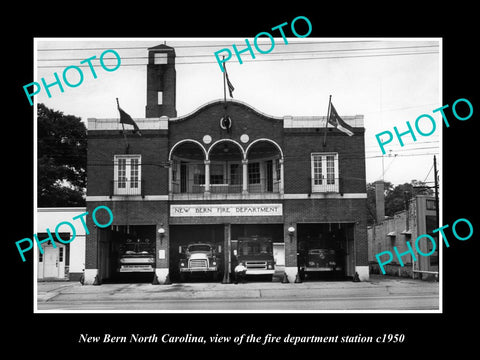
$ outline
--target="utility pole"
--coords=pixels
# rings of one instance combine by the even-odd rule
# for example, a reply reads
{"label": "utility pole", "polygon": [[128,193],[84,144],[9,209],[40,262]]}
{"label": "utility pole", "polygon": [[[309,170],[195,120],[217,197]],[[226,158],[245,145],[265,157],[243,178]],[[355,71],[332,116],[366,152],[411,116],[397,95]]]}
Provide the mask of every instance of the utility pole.
{"label": "utility pole", "polygon": [[438,174],[436,158],[436,157],[435,154],[433,159],[434,173],[434,186],[414,186],[414,188],[429,189],[433,188],[434,189],[435,205],[436,218],[437,228],[439,227],[439,221],[440,223],[439,216],[439,193]]}
{"label": "utility pole", "polygon": [[429,189],[434,188],[435,207],[436,223],[437,228],[438,228],[440,223],[439,214],[439,191],[438,174],[436,158],[435,154],[433,159],[434,173],[434,186],[414,186],[414,188],[416,188]]}
{"label": "utility pole", "polygon": [[434,183],[435,191],[435,204],[436,216],[437,228],[438,228],[440,223],[439,214],[439,194],[438,173],[437,168],[436,157],[434,154],[434,177],[435,185]]}
{"label": "utility pole", "polygon": [[[435,213],[436,217],[436,225],[438,229],[440,221],[439,216],[439,192],[438,175],[436,159],[436,158],[435,154],[433,159],[434,175],[434,186],[414,186],[414,188],[429,189],[434,188]],[[439,272],[438,270],[438,274],[439,276]],[[414,264],[414,262],[411,263]]]}

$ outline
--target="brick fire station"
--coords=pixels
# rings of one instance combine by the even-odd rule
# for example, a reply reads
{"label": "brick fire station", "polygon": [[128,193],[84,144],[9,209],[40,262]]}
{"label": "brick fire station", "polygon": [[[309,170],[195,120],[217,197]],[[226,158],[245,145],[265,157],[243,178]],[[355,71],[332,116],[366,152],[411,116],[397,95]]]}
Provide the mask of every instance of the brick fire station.
{"label": "brick fire station", "polygon": [[[240,238],[269,238],[281,252],[287,281],[294,283],[300,268],[300,254],[306,252],[323,256],[329,251],[336,251],[337,271],[345,278],[369,279],[369,268],[367,247],[365,157],[363,115],[340,116],[352,128],[353,136],[349,136],[330,124],[326,127],[327,116],[270,116],[239,100],[228,99],[212,100],[186,115],[177,116],[175,54],[174,48],[164,44],[148,49],[146,117],[134,119],[142,134],[134,134],[131,126],[125,125],[126,139],[119,119],[88,118],[87,210],[90,214],[99,205],[107,206],[113,212],[113,223],[107,228],[97,227],[88,216],[85,250],[85,284],[98,284],[117,275],[122,244],[146,244],[153,257],[146,268],[139,267],[139,271],[150,271],[154,283],[163,284],[177,281],[179,253],[190,243],[208,243],[214,246],[219,256],[227,265],[234,257],[232,251]],[[96,218],[99,223],[108,223],[108,213],[97,211]],[[322,143],[327,130],[327,142]]]}

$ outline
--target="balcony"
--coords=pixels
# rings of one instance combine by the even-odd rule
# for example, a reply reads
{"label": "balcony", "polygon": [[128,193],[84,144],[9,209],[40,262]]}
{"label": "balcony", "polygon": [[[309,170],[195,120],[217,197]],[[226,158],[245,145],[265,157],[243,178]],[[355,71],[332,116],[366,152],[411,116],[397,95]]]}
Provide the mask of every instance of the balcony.
{"label": "balcony", "polygon": [[[196,184],[192,181],[185,181],[181,183],[178,181],[172,181],[172,192],[175,194],[189,193],[196,194],[205,193],[205,184]],[[210,184],[210,193],[225,193],[223,194],[242,193],[242,184]]]}
{"label": "balcony", "polygon": [[231,139],[221,139],[205,149],[202,144],[191,140],[183,140],[173,146],[170,156],[169,179],[169,195],[172,200],[237,199],[269,199],[279,198],[283,191],[283,155],[278,145],[269,139],[260,139],[251,143],[245,147]]}
{"label": "balcony", "polygon": [[145,180],[130,180],[126,179],[124,180],[110,180],[110,191],[109,195],[111,199],[114,196],[141,196],[143,199],[145,196]]}
{"label": "balcony", "polygon": [[[251,193],[279,193],[280,185],[280,181],[271,179],[261,178],[255,183],[248,183],[246,192]],[[172,181],[172,193],[175,194],[189,193],[194,194],[204,193],[206,190],[206,184],[197,184],[193,181],[186,181]],[[213,184],[209,184],[209,192],[212,194],[238,194],[242,193],[243,185],[241,184],[231,184],[227,183]]]}
{"label": "balcony", "polygon": [[312,193],[339,193],[340,191],[340,183],[341,179],[339,178],[322,178],[320,179],[314,179],[312,182]]}

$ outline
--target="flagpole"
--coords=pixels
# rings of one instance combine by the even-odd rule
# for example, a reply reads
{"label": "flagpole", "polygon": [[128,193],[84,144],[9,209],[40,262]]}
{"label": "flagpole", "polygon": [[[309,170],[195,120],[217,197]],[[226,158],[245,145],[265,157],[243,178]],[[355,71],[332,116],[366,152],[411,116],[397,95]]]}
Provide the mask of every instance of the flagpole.
{"label": "flagpole", "polygon": [[[224,92],[224,114],[223,119],[226,121],[227,121],[227,111],[226,92],[226,67],[224,63],[223,64],[224,70],[223,74]],[[229,133],[229,128],[227,127],[227,133]],[[222,60],[224,60],[225,56],[224,55]],[[226,122],[225,122],[225,126],[227,126],[226,124]]]}
{"label": "flagpole", "polygon": [[[124,123],[122,122],[121,121],[122,127],[122,131],[124,138],[126,148],[125,153],[128,154],[129,150],[129,146],[126,135],[124,127]],[[120,110],[118,98],[116,98],[117,106],[118,110]]]}
{"label": "flagpole", "polygon": [[323,146],[324,148],[326,145],[326,140],[328,124],[330,113],[331,103],[331,99],[332,95],[329,96],[329,101],[327,113],[325,129],[324,135]]}
{"label": "flagpole", "polygon": [[[224,64],[224,62],[221,64],[223,64],[224,72],[223,70],[223,75],[224,91],[224,106],[226,109],[226,68]],[[224,61],[225,56],[223,56],[222,60]]]}

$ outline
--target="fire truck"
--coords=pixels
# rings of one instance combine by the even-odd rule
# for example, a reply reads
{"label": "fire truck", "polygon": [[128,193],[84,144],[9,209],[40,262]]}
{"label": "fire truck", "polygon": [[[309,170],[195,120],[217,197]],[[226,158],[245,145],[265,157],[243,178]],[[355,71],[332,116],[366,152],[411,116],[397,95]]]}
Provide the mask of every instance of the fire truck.
{"label": "fire truck", "polygon": [[119,251],[118,267],[117,271],[121,273],[144,272],[154,272],[155,256],[155,243],[151,241],[147,238],[143,240],[139,238],[135,241],[129,238],[127,238],[124,243],[120,244]]}
{"label": "fire truck", "polygon": [[275,270],[275,265],[273,253],[273,243],[272,239],[267,237],[252,236],[250,237],[244,237],[238,238],[236,251],[233,252],[236,257],[237,263],[243,262],[246,268],[247,268],[246,275],[262,275],[267,277],[271,281]]}
{"label": "fire truck", "polygon": [[341,249],[337,249],[313,248],[315,249],[299,250],[299,260],[298,258],[300,272],[304,274],[311,273],[328,272],[334,274],[340,274],[344,271],[343,262],[343,252]]}
{"label": "fire truck", "polygon": [[203,275],[208,276],[213,280],[217,279],[218,277],[219,264],[220,260],[217,256],[215,248],[213,245],[206,243],[193,243],[188,245],[182,253],[181,259],[179,261],[180,280],[183,281],[187,279],[190,275]]}

